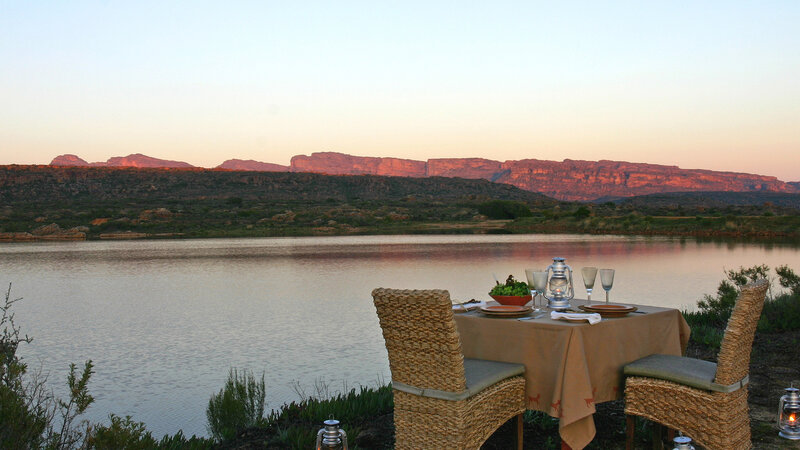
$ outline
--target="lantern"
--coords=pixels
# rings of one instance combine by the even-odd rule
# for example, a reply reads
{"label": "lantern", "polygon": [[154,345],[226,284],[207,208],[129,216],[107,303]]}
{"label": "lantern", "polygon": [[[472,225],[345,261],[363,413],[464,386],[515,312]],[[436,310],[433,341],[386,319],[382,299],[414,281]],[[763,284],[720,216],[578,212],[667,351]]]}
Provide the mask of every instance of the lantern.
{"label": "lantern", "polygon": [[691,445],[692,439],[686,436],[678,436],[673,439],[674,446],[674,450],[695,450],[695,447]]}
{"label": "lantern", "polygon": [[785,389],[785,395],[782,396],[779,403],[778,420],[779,436],[789,439],[796,440],[800,440],[800,389],[791,387]]}
{"label": "lantern", "polygon": [[340,421],[334,419],[325,420],[324,422],[325,427],[318,431],[316,443],[316,450],[330,450],[337,449],[346,450],[348,449],[346,432],[339,428]]}
{"label": "lantern", "polygon": [[547,289],[545,292],[544,297],[548,299],[548,305],[551,309],[558,310],[564,310],[570,308],[569,300],[574,297],[574,292],[571,267],[564,263],[565,259],[560,257],[554,257],[551,265],[547,267],[546,272],[548,275]]}

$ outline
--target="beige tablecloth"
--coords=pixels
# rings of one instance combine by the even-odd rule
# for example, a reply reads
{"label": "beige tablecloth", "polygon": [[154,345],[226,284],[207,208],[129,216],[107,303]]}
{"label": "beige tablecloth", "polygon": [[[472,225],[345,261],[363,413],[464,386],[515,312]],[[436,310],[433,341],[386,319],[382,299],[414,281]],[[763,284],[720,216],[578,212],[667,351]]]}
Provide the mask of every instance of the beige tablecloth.
{"label": "beige tablecloth", "polygon": [[[526,390],[528,409],[542,411],[560,419],[559,430],[561,438],[573,449],[583,449],[595,436],[594,415],[596,403],[620,399],[624,389],[622,369],[625,364],[651,354],[683,355],[689,338],[690,330],[679,310],[636,305],[644,314],[633,313],[621,318],[606,319],[595,325],[550,320],[549,316],[532,320],[489,318],[476,311],[455,316],[465,357],[525,364]],[[585,302],[573,299],[573,308]]]}

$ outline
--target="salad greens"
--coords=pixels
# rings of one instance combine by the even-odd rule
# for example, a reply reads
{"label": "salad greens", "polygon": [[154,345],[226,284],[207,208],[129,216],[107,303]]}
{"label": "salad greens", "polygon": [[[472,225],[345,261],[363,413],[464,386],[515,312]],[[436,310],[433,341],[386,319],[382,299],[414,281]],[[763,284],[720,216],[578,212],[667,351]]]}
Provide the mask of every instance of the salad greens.
{"label": "salad greens", "polygon": [[496,284],[489,293],[489,295],[512,296],[526,296],[531,295],[531,290],[527,283],[516,281],[511,274],[506,280],[505,284]]}

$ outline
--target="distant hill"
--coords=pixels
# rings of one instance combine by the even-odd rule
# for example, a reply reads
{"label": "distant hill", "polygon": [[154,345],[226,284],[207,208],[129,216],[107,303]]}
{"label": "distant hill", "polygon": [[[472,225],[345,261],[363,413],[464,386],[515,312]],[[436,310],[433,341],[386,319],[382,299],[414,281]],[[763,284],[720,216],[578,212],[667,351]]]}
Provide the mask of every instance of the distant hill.
{"label": "distant hill", "polygon": [[[512,185],[522,189],[562,200],[587,201],[612,199],[667,192],[717,191],[740,192],[769,192],[800,193],[800,182],[787,183],[770,176],[696,169],[683,169],[673,166],[603,160],[599,161],[564,160],[560,162],[534,159],[512,160],[503,162],[480,158],[444,158],[424,161],[382,157],[362,157],[333,152],[321,152],[297,156],[292,157],[290,167],[251,160],[227,160],[218,168],[239,170],[305,172],[335,175],[375,175],[418,178],[433,177],[453,177],[471,179],[484,179],[492,182]],[[105,163],[89,163],[74,155],[63,155],[54,159],[51,165],[68,166],[190,167],[187,163],[162,160],[138,154],[112,158]]]}
{"label": "distant hill", "polygon": [[282,165],[262,162],[252,160],[230,159],[224,162],[216,168],[223,169],[245,171],[258,171],[281,172],[288,172],[291,167]]}
{"label": "distant hill", "polygon": [[76,167],[86,167],[90,166],[90,163],[74,154],[65,154],[55,157],[50,163],[51,166]]}
{"label": "distant hill", "polygon": [[664,193],[639,196],[618,200],[618,202],[638,208],[647,209],[669,207],[681,207],[687,209],[692,209],[733,206],[772,206],[800,210],[800,194],[765,192],[684,192],[680,193]]}
{"label": "distant hill", "polygon": [[495,183],[482,179],[431,177],[416,178],[369,175],[328,175],[309,173],[240,171],[192,168],[70,167],[0,165],[0,241],[19,241],[199,237],[247,237],[364,234],[469,233],[578,233],[797,238],[800,215],[794,206],[800,194],[711,192],[663,194],[632,198],[619,203],[582,204],[560,201],[506,184]]}
{"label": "distant hill", "polygon": [[451,200],[466,198],[475,200],[486,199],[497,199],[554,204],[556,200],[508,185],[492,183],[488,181],[441,177],[415,178],[377,176],[332,176],[309,173],[229,171],[204,169],[144,169],[104,167],[0,166],[0,201],[11,204],[23,202],[52,202],[81,199],[97,200],[134,199],[142,201],[168,199],[182,200],[235,197],[271,201],[349,201],[353,199],[383,201],[408,198]]}
{"label": "distant hill", "polygon": [[90,163],[75,155],[70,154],[60,155],[53,159],[50,164],[52,166],[75,167],[83,167],[87,166],[96,167],[126,167],[149,168],[192,168],[192,165],[185,162],[160,159],[136,153],[123,157],[114,157],[110,158],[105,162],[98,162]]}

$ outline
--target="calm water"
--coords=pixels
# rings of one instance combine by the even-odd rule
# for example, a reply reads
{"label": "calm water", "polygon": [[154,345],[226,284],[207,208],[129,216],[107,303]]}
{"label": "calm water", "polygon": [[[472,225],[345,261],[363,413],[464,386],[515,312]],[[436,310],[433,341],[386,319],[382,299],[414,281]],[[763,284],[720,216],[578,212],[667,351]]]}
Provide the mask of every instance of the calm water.
{"label": "calm water", "polygon": [[446,288],[457,299],[484,298],[493,283],[492,273],[503,279],[510,273],[524,280],[524,267],[545,267],[553,256],[563,256],[577,270],[576,283],[580,284],[579,268],[585,264],[617,269],[611,300],[689,308],[705,293],[713,293],[727,268],[766,263],[773,267],[784,263],[800,271],[799,246],[697,242],[687,239],[560,235],[493,235],[487,236],[399,236],[0,244],[0,284],[13,283],[13,295],[25,299],[17,304],[17,322],[36,340],[21,351],[31,367],[49,372],[51,384],[62,395],[69,363],[93,359],[96,371],[89,388],[97,400],[87,414],[92,421],[107,421],[107,414],[131,415],[158,435],[178,432],[205,435],[205,408],[210,395],[221,388],[231,366],[265,373],[269,408],[299,398],[292,386],[297,383],[310,395],[319,379],[336,389],[389,381],[387,357],[369,292],[375,287],[416,288]]}

